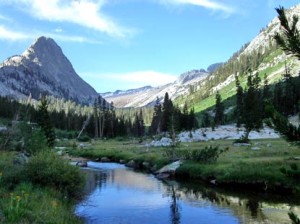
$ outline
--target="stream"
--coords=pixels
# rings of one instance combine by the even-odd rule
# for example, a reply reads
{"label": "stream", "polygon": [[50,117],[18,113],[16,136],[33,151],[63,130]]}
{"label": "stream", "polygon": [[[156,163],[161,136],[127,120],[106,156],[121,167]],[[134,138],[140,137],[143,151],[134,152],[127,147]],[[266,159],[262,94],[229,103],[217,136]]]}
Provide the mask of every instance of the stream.
{"label": "stream", "polygon": [[106,163],[88,162],[88,168],[81,169],[86,175],[86,182],[85,189],[86,195],[82,201],[78,203],[75,209],[76,215],[83,219],[85,223],[92,224],[148,224],[146,223],[173,224],[190,224],[197,223],[206,224],[221,223],[225,224],[238,223],[291,223],[287,214],[291,209],[298,214],[300,211],[300,201],[292,198],[270,195],[258,195],[253,192],[237,192],[237,190],[227,191],[210,186],[206,186],[199,183],[188,183],[172,181],[163,181],[159,180],[152,175],[134,171],[120,164],[112,163]]}

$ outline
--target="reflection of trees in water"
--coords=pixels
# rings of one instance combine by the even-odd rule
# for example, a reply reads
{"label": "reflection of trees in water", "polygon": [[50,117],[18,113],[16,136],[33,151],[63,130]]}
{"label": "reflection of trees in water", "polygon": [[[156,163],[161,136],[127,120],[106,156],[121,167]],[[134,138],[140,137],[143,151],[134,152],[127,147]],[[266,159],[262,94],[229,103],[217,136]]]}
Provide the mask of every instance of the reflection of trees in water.
{"label": "reflection of trees in water", "polygon": [[[262,204],[259,200],[259,198],[252,198],[251,196],[247,197],[245,196],[243,197],[223,194],[217,191],[213,188],[199,187],[195,187],[195,184],[191,187],[187,187],[186,185],[178,185],[176,191],[181,194],[181,197],[185,200],[189,201],[192,203],[197,201],[201,202],[202,201],[208,201],[222,208],[228,208],[233,211],[234,214],[238,217],[245,217],[248,221],[253,219],[262,221],[266,219],[266,218],[263,212],[261,212]],[[203,206],[201,203],[198,205]]]}
{"label": "reflection of trees in water", "polygon": [[260,206],[258,201],[253,199],[249,199],[246,204],[246,207],[250,210],[252,218],[253,217],[257,217],[258,210]]}
{"label": "reflection of trees in water", "polygon": [[170,216],[171,220],[171,223],[174,224],[179,224],[180,222],[180,210],[178,202],[179,197],[180,196],[176,194],[176,191],[174,185],[172,185],[168,188],[171,198],[171,206],[170,204],[171,212]]}
{"label": "reflection of trees in water", "polygon": [[88,194],[94,191],[95,189],[96,188],[101,189],[106,182],[109,175],[105,172],[100,172],[102,171],[96,172],[94,171],[96,170],[84,170],[86,176],[85,191]]}

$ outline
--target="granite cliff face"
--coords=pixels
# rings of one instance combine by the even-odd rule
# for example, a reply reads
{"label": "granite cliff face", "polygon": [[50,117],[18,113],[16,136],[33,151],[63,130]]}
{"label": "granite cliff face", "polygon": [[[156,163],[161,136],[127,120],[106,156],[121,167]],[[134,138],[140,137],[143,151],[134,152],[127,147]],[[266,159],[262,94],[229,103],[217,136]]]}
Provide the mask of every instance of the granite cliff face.
{"label": "granite cliff face", "polygon": [[92,103],[98,94],[91,86],[81,79],[75,71],[72,65],[63,53],[61,49],[52,38],[40,37],[21,55],[13,56],[4,61],[0,66],[0,95],[5,96],[10,96],[18,99],[27,97],[30,95],[35,99],[39,98],[41,94],[45,94],[60,98],[70,99],[79,103],[87,104]]}

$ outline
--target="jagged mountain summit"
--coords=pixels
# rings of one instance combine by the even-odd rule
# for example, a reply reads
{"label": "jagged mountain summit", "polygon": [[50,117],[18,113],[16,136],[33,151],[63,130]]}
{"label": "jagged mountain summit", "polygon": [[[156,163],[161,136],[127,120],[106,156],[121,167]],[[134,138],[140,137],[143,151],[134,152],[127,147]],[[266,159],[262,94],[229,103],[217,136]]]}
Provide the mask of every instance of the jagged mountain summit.
{"label": "jagged mountain summit", "polygon": [[72,65],[60,48],[53,39],[41,36],[22,54],[10,57],[3,62],[0,66],[0,95],[5,96],[10,96],[17,99],[28,97],[30,95],[35,99],[39,98],[41,94],[45,94],[60,98],[70,99],[79,103],[87,104],[92,103],[99,94],[76,73]]}
{"label": "jagged mountain summit", "polygon": [[108,102],[113,102],[115,106],[120,108],[123,107],[134,107],[153,106],[155,103],[158,97],[162,103],[165,93],[168,92],[170,98],[174,99],[179,96],[188,94],[189,92],[193,91],[193,87],[196,83],[200,82],[204,79],[210,74],[203,69],[198,70],[192,70],[188,72],[181,74],[175,82],[160,86],[156,87],[147,86],[135,89],[125,90],[124,91],[118,90],[114,92],[100,93]]}

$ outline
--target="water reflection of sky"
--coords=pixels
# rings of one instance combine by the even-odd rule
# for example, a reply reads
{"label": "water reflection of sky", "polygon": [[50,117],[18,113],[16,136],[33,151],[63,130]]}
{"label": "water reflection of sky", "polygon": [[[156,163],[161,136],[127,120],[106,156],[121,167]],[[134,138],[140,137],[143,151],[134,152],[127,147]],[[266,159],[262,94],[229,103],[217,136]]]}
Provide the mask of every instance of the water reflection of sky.
{"label": "water reflection of sky", "polygon": [[221,208],[205,200],[197,200],[200,204],[188,203],[182,195],[177,192],[175,187],[167,185],[150,175],[135,172],[126,168],[122,165],[107,163],[88,163],[92,169],[85,169],[88,177],[87,182],[89,186],[87,192],[89,193],[85,200],[80,203],[76,209],[76,214],[84,218],[87,223],[140,223],[144,224],[149,223],[187,223],[191,224],[196,223],[239,223],[239,220],[233,215],[231,210],[226,208]]}

